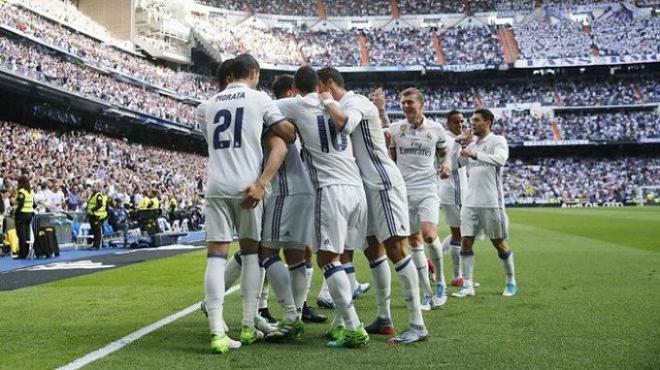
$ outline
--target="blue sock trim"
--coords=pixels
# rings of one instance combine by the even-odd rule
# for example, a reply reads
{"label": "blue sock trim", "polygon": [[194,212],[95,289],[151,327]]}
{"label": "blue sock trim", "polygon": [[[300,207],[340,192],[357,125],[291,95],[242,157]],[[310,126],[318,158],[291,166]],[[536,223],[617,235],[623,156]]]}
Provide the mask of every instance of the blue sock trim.
{"label": "blue sock trim", "polygon": [[323,268],[322,267],[325,278],[327,279],[332,275],[337,272],[344,271],[344,266],[340,264],[335,265],[334,263],[326,264]]}
{"label": "blue sock trim", "polygon": [[370,268],[372,269],[377,267],[385,261],[386,261],[387,257],[386,256],[382,256],[382,257],[374,261],[370,261]]}
{"label": "blue sock trim", "polygon": [[471,250],[469,251],[461,251],[460,254],[462,256],[473,256],[474,254],[475,253]]}
{"label": "blue sock trim", "polygon": [[227,254],[225,253],[207,253],[207,258],[220,258],[227,259]]}
{"label": "blue sock trim", "polygon": [[234,254],[234,258],[239,265],[242,265],[241,253],[240,251]]}
{"label": "blue sock trim", "polygon": [[268,269],[271,265],[280,261],[281,261],[280,257],[276,255],[266,258],[265,260],[261,261],[261,265],[264,269]]}
{"label": "blue sock trim", "polygon": [[350,273],[355,273],[355,268],[353,264],[351,263],[347,264],[344,264],[344,268],[347,274]]}
{"label": "blue sock trim", "polygon": [[410,256],[406,256],[403,260],[399,261],[395,266],[395,270],[398,272],[400,271],[408,265],[412,259]]}
{"label": "blue sock trim", "polygon": [[289,266],[289,271],[292,271],[297,269],[303,266],[306,266],[306,262],[304,261],[303,261],[296,264],[292,265]]}
{"label": "blue sock trim", "polygon": [[505,260],[509,258],[509,257],[512,253],[512,251],[510,250],[504,253],[499,253],[498,251],[498,255],[501,260]]}
{"label": "blue sock trim", "polygon": [[455,246],[461,246],[461,241],[459,240],[450,240],[450,245]]}
{"label": "blue sock trim", "polygon": [[313,268],[313,265],[311,260],[307,261],[306,259],[304,263],[305,265],[305,267],[309,269],[309,268]]}

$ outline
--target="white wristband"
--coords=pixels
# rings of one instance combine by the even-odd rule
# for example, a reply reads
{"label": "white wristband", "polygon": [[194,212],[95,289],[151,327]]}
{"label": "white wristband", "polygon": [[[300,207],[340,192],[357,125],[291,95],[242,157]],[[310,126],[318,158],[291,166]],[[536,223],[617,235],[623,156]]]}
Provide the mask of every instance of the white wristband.
{"label": "white wristband", "polygon": [[324,100],[322,101],[324,102],[322,102],[324,106],[327,106],[335,103],[337,102],[333,99],[329,98]]}

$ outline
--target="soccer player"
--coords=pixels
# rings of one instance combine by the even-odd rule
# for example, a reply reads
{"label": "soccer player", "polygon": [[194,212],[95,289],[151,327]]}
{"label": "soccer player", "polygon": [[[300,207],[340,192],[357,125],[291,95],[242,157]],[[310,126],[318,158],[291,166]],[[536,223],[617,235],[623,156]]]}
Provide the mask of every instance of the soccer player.
{"label": "soccer player", "polygon": [[[204,102],[196,110],[196,118],[206,137],[209,152],[207,190],[205,198],[207,227],[207,264],[204,283],[211,338],[211,347],[214,352],[225,353],[231,349],[240,347],[240,343],[232,340],[225,334],[223,315],[225,284],[224,274],[229,245],[233,238],[233,230],[237,230],[242,257],[241,288],[243,295],[243,315],[240,341],[243,345],[253,343],[259,336],[254,324],[258,295],[261,287],[258,245],[261,235],[262,201],[265,188],[283,162],[287,149],[284,139],[294,141],[296,132],[279,128],[278,123],[288,123],[267,94],[254,90],[259,80],[259,63],[247,53],[235,57],[231,67],[232,83],[228,84],[225,90]],[[283,137],[271,134],[268,139],[270,154],[261,172],[263,157],[261,143],[264,125]]]}
{"label": "soccer player", "polygon": [[349,134],[354,148],[356,160],[362,176],[369,210],[366,255],[369,260],[376,292],[377,308],[377,318],[366,327],[369,333],[388,335],[394,334],[394,330],[390,310],[391,272],[386,261],[386,254],[394,264],[401,283],[402,294],[409,310],[410,326],[400,334],[388,340],[389,344],[403,344],[428,340],[428,333],[421,314],[417,273],[407,252],[407,238],[410,233],[406,190],[402,175],[396,165],[389,156],[378,109],[368,98],[345,90],[343,76],[333,67],[324,67],[319,71],[321,98],[339,135]]}
{"label": "soccer player", "polygon": [[461,112],[452,109],[447,116],[446,127],[447,142],[449,146],[455,146],[455,150],[448,150],[452,167],[452,173],[448,178],[440,180],[439,192],[440,202],[440,210],[448,225],[451,233],[442,241],[443,251],[449,251],[451,256],[453,269],[452,286],[463,286],[460,263],[461,238],[460,227],[460,211],[464,192],[467,185],[467,181],[466,168],[460,166],[459,160],[460,147],[460,143],[456,142],[457,138],[463,133],[463,128],[464,118]]}
{"label": "soccer player", "polygon": [[[422,311],[440,308],[447,300],[445,279],[443,269],[443,257],[442,246],[437,234],[440,202],[438,194],[439,177],[446,178],[451,174],[451,163],[446,151],[454,146],[446,143],[446,135],[442,125],[425,117],[423,113],[424,97],[417,88],[409,88],[402,91],[400,95],[401,106],[406,118],[393,124],[389,129],[391,153],[403,175],[407,189],[411,236],[409,240],[413,257],[424,292],[422,303]],[[435,267],[434,271],[436,287],[432,289],[429,279],[427,258],[425,254],[425,248]]]}
{"label": "soccer player", "polygon": [[[461,137],[468,146],[460,151],[461,161],[467,162],[468,178],[468,184],[466,196],[461,209],[461,222],[462,248],[460,255],[464,283],[460,290],[452,295],[461,298],[475,295],[473,280],[474,254],[472,248],[475,236],[482,231],[489,238],[496,249],[503,264],[506,280],[503,296],[511,297],[517,293],[513,254],[507,243],[508,233],[508,220],[504,207],[504,198],[502,180],[502,167],[506,164],[509,154],[508,146],[505,137],[491,133],[494,117],[493,113],[486,109],[477,109],[472,116],[473,133]],[[474,142],[472,135],[477,136]]]}
{"label": "soccer player", "polygon": [[314,202],[315,238],[314,246],[318,249],[317,262],[323,271],[332,298],[336,308],[335,324],[327,334],[330,339],[329,347],[362,347],[368,342],[369,337],[358,317],[352,298],[350,282],[340,259],[346,245],[362,245],[366,234],[367,206],[359,170],[356,164],[351,143],[348,136],[350,131],[337,132],[316,93],[319,82],[318,75],[312,68],[305,66],[298,69],[294,77],[295,86],[300,95],[292,98],[278,100],[277,103],[283,114],[295,123],[303,146],[303,158],[308,167],[311,180],[316,193]]}

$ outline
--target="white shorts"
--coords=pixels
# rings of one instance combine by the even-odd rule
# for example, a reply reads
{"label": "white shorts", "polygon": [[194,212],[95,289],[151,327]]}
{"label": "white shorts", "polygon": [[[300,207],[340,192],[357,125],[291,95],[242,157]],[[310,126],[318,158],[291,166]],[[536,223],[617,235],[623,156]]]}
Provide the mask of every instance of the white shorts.
{"label": "white shorts", "polygon": [[273,196],[269,197],[265,204],[262,243],[266,248],[282,248],[286,249],[290,248],[303,250],[305,246],[312,243],[314,236],[314,195],[308,194],[295,194],[284,196]]}
{"label": "white shorts", "polygon": [[440,210],[448,226],[454,228],[459,228],[461,225],[461,208],[459,205],[451,204],[440,204]]}
{"label": "white shorts", "polygon": [[399,236],[406,237],[410,235],[410,225],[408,209],[407,193],[405,185],[399,185],[387,190],[382,190],[365,187],[369,212],[367,236],[375,236],[379,243],[381,243],[393,236]]}
{"label": "white shorts", "polygon": [[263,202],[259,202],[255,208],[249,209],[245,209],[240,206],[242,199],[234,198],[207,198],[205,210],[206,218],[206,241],[213,242],[232,242],[235,229],[239,239],[251,239],[260,242],[262,225],[263,206]]}
{"label": "white shorts", "polygon": [[413,234],[421,230],[421,223],[429,223],[437,225],[439,220],[439,197],[435,192],[431,192],[424,194],[408,194],[408,206],[410,218],[410,232]]}
{"label": "white shorts", "polygon": [[366,245],[367,207],[364,191],[362,187],[346,185],[330,185],[317,190],[314,209],[315,213],[315,240],[314,247],[316,251],[320,250],[342,255],[345,248],[350,250],[357,249],[361,250]]}
{"label": "white shorts", "polygon": [[461,232],[462,236],[469,236],[473,237],[479,235],[481,231],[490,239],[508,239],[508,218],[503,208],[488,208],[466,207],[461,207]]}

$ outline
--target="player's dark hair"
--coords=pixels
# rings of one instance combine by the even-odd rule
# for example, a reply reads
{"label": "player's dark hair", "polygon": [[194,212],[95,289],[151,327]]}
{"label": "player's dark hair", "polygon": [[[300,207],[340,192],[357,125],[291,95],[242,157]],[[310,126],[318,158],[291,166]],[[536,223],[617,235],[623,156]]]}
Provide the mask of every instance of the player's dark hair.
{"label": "player's dark hair", "polygon": [[233,78],[238,79],[242,79],[249,78],[252,71],[259,71],[260,67],[258,62],[255,58],[248,54],[240,54],[234,58],[231,68],[231,74]]}
{"label": "player's dark hair", "polygon": [[294,83],[296,87],[301,93],[306,94],[311,93],[316,91],[317,86],[319,82],[319,76],[316,71],[312,68],[308,66],[301,66],[296,72],[294,78]]}
{"label": "player's dark hair", "polygon": [[332,80],[338,87],[343,88],[344,86],[344,80],[340,72],[336,69],[329,66],[327,66],[320,69],[317,73],[320,81],[327,84],[329,80]]}
{"label": "player's dark hair", "polygon": [[452,110],[448,113],[447,118],[447,122],[449,122],[452,116],[459,114],[461,114],[461,112],[457,110]]}
{"label": "player's dark hair", "polygon": [[217,81],[222,89],[228,84],[231,77],[231,72],[234,61],[232,57],[231,59],[227,59],[222,62],[218,67],[216,71],[216,75]]}
{"label": "player's dark hair", "polygon": [[490,121],[491,123],[490,125],[491,127],[494,122],[494,115],[490,110],[486,109],[478,109],[474,111],[474,114],[480,114],[483,118],[486,121]]}
{"label": "player's dark hair", "polygon": [[287,75],[280,75],[276,77],[273,83],[271,88],[276,98],[280,99],[285,97],[287,91],[293,89],[294,83],[294,77],[291,75],[285,74]]}

